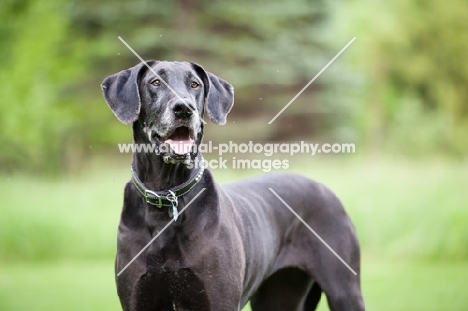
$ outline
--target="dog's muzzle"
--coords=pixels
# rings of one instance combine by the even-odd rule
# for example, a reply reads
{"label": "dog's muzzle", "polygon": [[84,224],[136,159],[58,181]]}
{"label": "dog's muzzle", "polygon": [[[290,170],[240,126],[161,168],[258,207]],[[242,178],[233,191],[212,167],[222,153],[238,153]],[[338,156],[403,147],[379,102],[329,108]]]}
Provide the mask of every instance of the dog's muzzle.
{"label": "dog's muzzle", "polygon": [[162,156],[164,162],[174,164],[179,163],[183,163],[187,165],[197,156],[197,146],[201,139],[202,133],[195,134],[193,130],[186,126],[180,126],[171,131],[165,138],[158,135],[153,131],[148,131],[148,137],[151,142],[156,145],[156,154]]}

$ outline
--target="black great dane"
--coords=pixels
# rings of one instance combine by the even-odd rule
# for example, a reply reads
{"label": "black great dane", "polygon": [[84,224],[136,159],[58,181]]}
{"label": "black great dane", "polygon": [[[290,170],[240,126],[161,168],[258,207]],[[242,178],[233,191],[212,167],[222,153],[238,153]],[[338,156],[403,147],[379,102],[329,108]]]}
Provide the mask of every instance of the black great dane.
{"label": "black great dane", "polygon": [[[116,272],[126,269],[116,277],[118,295],[123,309],[141,311],[152,310],[239,311],[250,299],[252,310],[276,311],[315,310],[323,291],[326,295],[331,311],[365,310],[360,288],[360,250],[354,227],[336,196],[323,185],[301,176],[290,174],[273,174],[219,187],[210,171],[194,164],[202,159],[196,148],[202,141],[204,125],[204,112],[216,124],[223,125],[234,101],[233,87],[227,82],[194,63],[149,61],[106,78],[102,84],[105,100],[121,123],[133,126],[134,144],[151,144],[157,147],[154,152],[135,152],[132,163],[132,180],[125,185],[123,207],[118,232]],[[356,271],[355,276],[268,188],[272,189]],[[147,248],[129,265],[132,260],[148,243]]]}

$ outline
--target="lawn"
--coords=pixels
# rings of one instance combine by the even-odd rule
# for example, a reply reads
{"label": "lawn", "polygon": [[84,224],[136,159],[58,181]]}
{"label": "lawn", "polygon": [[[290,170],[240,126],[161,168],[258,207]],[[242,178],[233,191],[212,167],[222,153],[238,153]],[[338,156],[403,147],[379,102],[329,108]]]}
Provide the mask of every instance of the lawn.
{"label": "lawn", "polygon": [[[412,162],[403,160],[351,158],[344,160],[317,158],[301,158],[291,162],[290,171],[299,172],[324,183],[334,190],[341,199],[356,225],[363,250],[362,275],[363,290],[368,310],[468,310],[468,297],[465,292],[468,278],[468,200],[466,192],[468,181],[468,163],[437,160]],[[119,309],[114,283],[113,265],[116,231],[121,206],[123,185],[129,178],[128,162],[95,163],[91,168],[72,176],[52,179],[19,175],[0,177],[1,200],[0,217],[0,310],[114,310]],[[226,183],[262,173],[261,171],[235,171],[219,170],[214,172],[218,182]],[[319,310],[329,310],[323,299]]]}
{"label": "lawn", "polygon": [[[77,261],[67,260],[63,261],[40,263],[12,263],[0,266],[0,310],[119,310],[119,305],[114,284],[113,265],[113,260]],[[368,310],[391,311],[415,311],[419,310],[432,311],[440,310],[465,311],[468,307],[468,297],[466,293],[466,286],[468,278],[468,263],[464,262],[456,263],[441,263],[415,262],[409,263],[387,262],[364,258],[363,281],[363,288]],[[329,310],[323,296],[319,310]],[[246,307],[244,311],[250,310]]]}

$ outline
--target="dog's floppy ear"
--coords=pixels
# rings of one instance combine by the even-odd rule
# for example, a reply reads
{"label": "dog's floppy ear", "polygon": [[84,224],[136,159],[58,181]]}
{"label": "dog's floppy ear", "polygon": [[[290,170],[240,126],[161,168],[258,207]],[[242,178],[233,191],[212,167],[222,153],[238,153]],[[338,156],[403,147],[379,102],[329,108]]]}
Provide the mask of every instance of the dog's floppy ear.
{"label": "dog's floppy ear", "polygon": [[[131,124],[138,119],[139,113],[140,113],[141,103],[139,91],[139,80],[146,67],[145,63],[141,63],[131,68],[105,78],[101,85],[106,102],[113,112],[119,121],[127,125]],[[154,65],[154,60],[146,63],[150,66]]]}
{"label": "dog's floppy ear", "polygon": [[205,95],[206,110],[210,119],[215,123],[221,125],[225,125],[227,115],[230,111],[234,103],[234,90],[231,84],[211,73],[206,71],[199,65],[195,63],[190,63],[200,77],[203,79]]}

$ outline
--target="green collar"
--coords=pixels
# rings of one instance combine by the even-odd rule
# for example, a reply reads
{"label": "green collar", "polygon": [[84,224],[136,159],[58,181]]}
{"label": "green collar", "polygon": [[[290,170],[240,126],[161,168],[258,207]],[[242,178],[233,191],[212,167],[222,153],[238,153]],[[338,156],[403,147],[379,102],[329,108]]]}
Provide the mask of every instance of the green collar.
{"label": "green collar", "polygon": [[153,191],[146,188],[144,184],[140,181],[132,167],[131,169],[132,175],[132,180],[134,184],[139,191],[144,197],[147,203],[159,207],[157,208],[168,207],[177,207],[177,198],[182,196],[186,194],[200,181],[204,171],[203,165],[200,165],[200,168],[197,174],[189,180],[181,185],[175,187],[167,190],[161,191]]}

